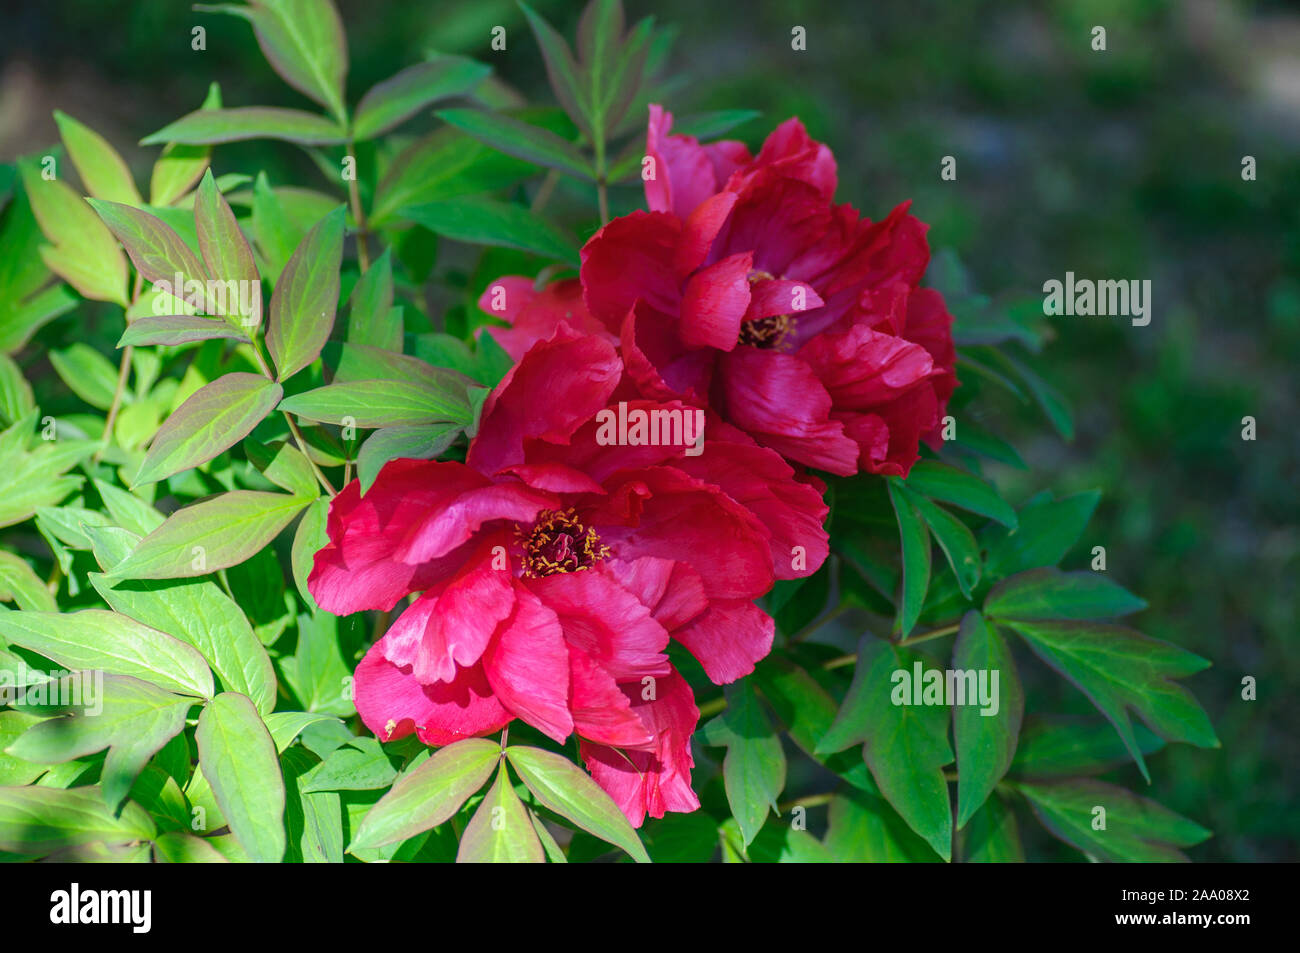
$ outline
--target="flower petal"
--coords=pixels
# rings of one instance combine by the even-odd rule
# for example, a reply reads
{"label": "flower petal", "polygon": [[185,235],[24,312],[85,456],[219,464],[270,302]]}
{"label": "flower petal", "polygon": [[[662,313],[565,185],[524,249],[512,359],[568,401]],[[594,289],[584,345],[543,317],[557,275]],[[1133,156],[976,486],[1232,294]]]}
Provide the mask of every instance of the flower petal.
{"label": "flower petal", "polygon": [[480,665],[459,670],[453,681],[424,686],[406,669],[400,668],[384,658],[384,643],[381,638],[368,652],[356,669],[354,684],[356,708],[364,723],[380,740],[387,741],[407,736],[414,731],[423,743],[436,746],[447,745],[467,737],[484,735],[500,730],[513,718],[494,696]]}
{"label": "flower petal", "polygon": [[552,739],[562,743],[573,730],[573,720],[568,708],[569,684],[569,657],[557,615],[521,585],[517,590],[513,615],[503,624],[484,655],[483,665],[488,681],[497,697],[508,710]]}

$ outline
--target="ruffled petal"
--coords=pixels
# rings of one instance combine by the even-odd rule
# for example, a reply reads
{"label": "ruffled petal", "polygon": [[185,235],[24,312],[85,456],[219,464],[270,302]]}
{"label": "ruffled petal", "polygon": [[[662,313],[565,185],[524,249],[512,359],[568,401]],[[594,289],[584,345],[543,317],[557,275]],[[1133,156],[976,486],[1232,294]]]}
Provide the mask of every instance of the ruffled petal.
{"label": "ruffled petal", "polygon": [[385,644],[382,639],[368,651],[356,670],[354,684],[354,702],[363,722],[380,740],[389,741],[404,737],[414,732],[423,743],[435,746],[448,745],[467,737],[486,735],[498,731],[513,718],[494,696],[480,665],[459,670],[453,681],[424,686],[407,669],[395,665],[384,657]]}
{"label": "ruffled petal", "polygon": [[653,699],[646,700],[641,686],[622,686],[634,710],[654,736],[654,751],[622,750],[585,741],[580,746],[581,755],[591,775],[618,805],[633,826],[639,827],[647,814],[658,819],[669,811],[689,812],[699,808],[699,801],[691,787],[691,771],[694,766],[690,740],[700,715],[689,686],[675,670],[655,682]]}
{"label": "ruffled petal", "polygon": [[517,589],[513,615],[502,626],[484,655],[483,668],[496,696],[508,710],[552,739],[562,743],[573,730],[573,720],[568,708],[569,686],[569,657],[559,621],[555,613],[522,586]]}

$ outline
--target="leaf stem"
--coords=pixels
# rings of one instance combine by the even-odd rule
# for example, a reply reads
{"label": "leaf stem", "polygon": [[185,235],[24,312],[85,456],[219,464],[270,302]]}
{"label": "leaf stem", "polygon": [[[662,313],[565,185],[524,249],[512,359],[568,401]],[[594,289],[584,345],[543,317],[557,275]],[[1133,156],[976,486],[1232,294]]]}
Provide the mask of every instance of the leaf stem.
{"label": "leaf stem", "polygon": [[726,708],[726,700],[724,695],[703,703],[698,706],[700,718],[710,717],[719,713]]}
{"label": "leaf stem", "polygon": [[898,646],[908,646],[933,639],[952,634],[958,631],[960,627],[960,623],[954,623],[949,625],[926,632],[913,635],[896,643]]}
{"label": "leaf stem", "polygon": [[305,440],[297,423],[288,412],[282,411],[299,449],[307,460],[313,472],[323,488],[331,498],[337,495],[336,490],[313,459],[307,449]]}
{"label": "leaf stem", "polygon": [[599,212],[602,226],[607,225],[609,221],[609,211],[607,189],[607,176],[604,135],[602,130],[598,130],[593,137],[594,154]]}
{"label": "leaf stem", "polygon": [[359,262],[363,273],[369,270],[370,264],[370,258],[368,244],[368,224],[361,204],[355,166],[356,158],[355,154],[354,141],[349,139],[347,146],[347,154],[354,162],[353,174],[348,180],[348,191],[354,220],[357,226],[357,248]]}
{"label": "leaf stem", "polygon": [[[957,632],[961,626],[958,622],[950,625],[945,626],[914,635],[904,640],[894,643],[897,646],[908,646]],[[848,666],[856,663],[857,655],[844,655],[833,659],[823,664],[822,669],[829,670]]]}
{"label": "leaf stem", "polygon": [[127,345],[123,350],[115,392],[105,420],[104,430],[101,441],[92,458],[92,463],[98,463],[112,439],[113,429],[122,401],[123,395],[129,376],[134,345]]}

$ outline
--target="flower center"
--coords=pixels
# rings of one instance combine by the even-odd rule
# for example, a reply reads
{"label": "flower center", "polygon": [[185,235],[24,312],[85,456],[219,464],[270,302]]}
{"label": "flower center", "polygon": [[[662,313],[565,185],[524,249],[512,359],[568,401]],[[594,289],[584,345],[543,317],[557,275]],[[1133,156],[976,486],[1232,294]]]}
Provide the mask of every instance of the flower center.
{"label": "flower center", "polygon": [[[785,313],[742,321],[738,337],[738,344],[751,346],[762,349],[778,349],[794,328],[795,318]],[[748,280],[752,285],[762,280],[774,280],[774,276],[769,272],[757,270],[749,273]]]}
{"label": "flower center", "polygon": [[780,314],[744,321],[741,326],[737,343],[764,349],[775,349],[779,347],[793,327],[794,319],[788,315]]}
{"label": "flower center", "polygon": [[543,577],[558,573],[570,573],[588,569],[609,555],[609,547],[601,544],[595,531],[579,522],[573,509],[563,511],[551,510],[542,512],[530,530],[518,529],[518,536],[524,551],[524,576]]}

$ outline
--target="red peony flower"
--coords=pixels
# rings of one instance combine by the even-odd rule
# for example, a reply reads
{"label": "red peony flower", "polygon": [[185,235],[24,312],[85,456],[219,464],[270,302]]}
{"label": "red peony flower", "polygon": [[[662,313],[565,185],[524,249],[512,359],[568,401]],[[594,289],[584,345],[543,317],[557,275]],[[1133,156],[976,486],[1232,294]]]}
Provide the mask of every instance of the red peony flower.
{"label": "red peony flower", "polygon": [[848,476],[858,470],[906,476],[924,437],[933,439],[956,381],[950,317],[938,292],[918,287],[930,257],[924,227],[902,204],[879,223],[864,219],[850,206],[832,204],[837,169],[828,147],[810,139],[796,118],[774,130],[755,159],[734,142],[702,146],[692,138],[669,135],[671,116],[652,106],[646,153],[654,160],[645,191],[650,210],[615,219],[593,236],[582,251],[581,283],[588,312],[619,337],[629,376],[644,397],[707,406],[722,418],[793,461]]}
{"label": "red peony flower", "polygon": [[[781,579],[814,572],[827,555],[821,485],[799,480],[779,456],[719,422],[719,439],[707,438],[700,456],[687,457],[683,444],[605,445],[600,413],[626,384],[615,348],[600,336],[582,335],[561,321],[550,337],[533,345],[489,397],[466,463],[399,460],[388,463],[363,497],[354,481],[331,503],[327,544],[317,555],[308,586],[321,606],[335,613],[392,608],[407,595],[419,594],[367,654],[356,671],[355,701],[363,721],[384,741],[413,733],[432,746],[498,730],[517,717],[559,742],[576,732],[585,762],[632,823],[699,806],[690,784],[690,738],[699,716],[691,690],[665,654],[671,639],[690,651],[717,684],[747,675],[772,646],[773,622],[753,601]],[[692,413],[685,404],[641,401],[621,406],[629,410]]]}

